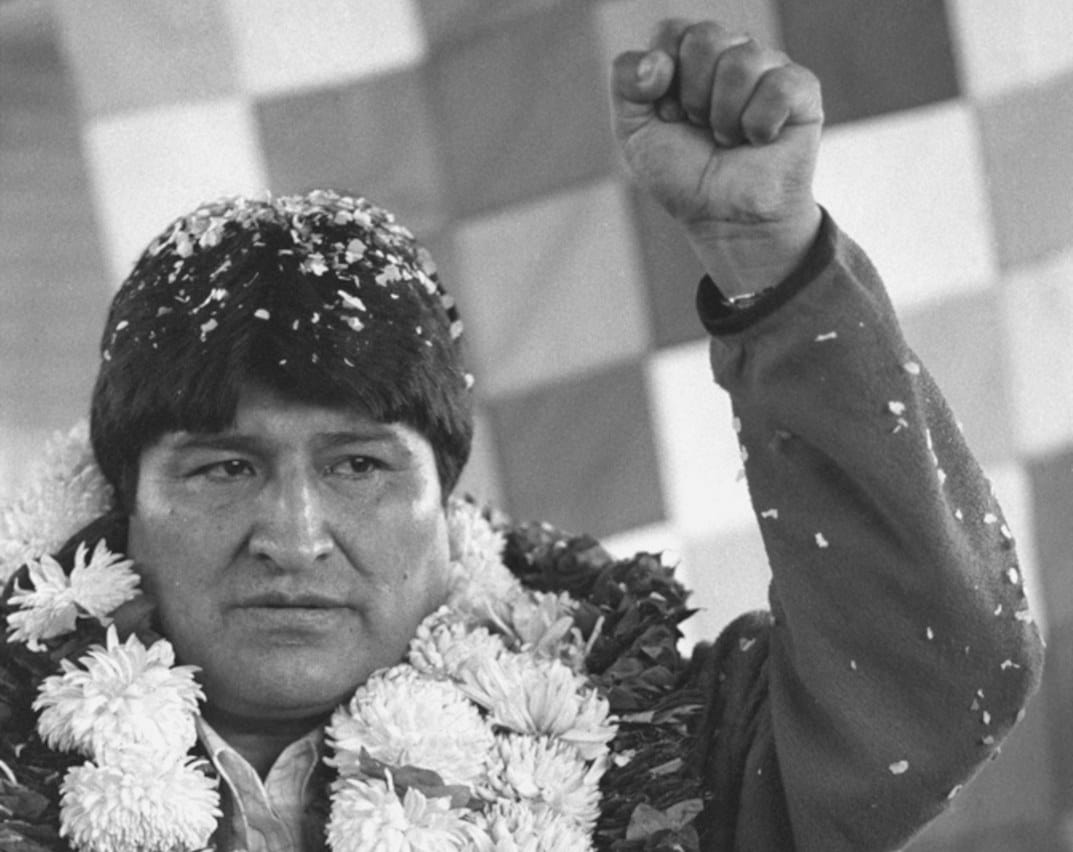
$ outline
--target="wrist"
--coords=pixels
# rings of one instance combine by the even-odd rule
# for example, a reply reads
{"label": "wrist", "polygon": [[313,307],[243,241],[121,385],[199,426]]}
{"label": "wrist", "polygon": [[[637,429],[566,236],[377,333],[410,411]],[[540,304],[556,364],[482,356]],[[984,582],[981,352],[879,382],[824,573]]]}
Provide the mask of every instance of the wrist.
{"label": "wrist", "polygon": [[716,222],[690,225],[686,229],[687,239],[705,270],[724,296],[731,300],[743,299],[778,285],[797,268],[811,247],[819,231],[822,215],[820,207],[813,203],[799,215],[779,222],[745,223]]}
{"label": "wrist", "polygon": [[821,209],[821,219],[818,233],[797,266],[775,286],[761,291],[752,303],[731,302],[708,275],[703,278],[696,291],[696,306],[701,323],[711,335],[719,336],[741,332],[780,310],[831,268],[837,253],[838,231],[828,214]]}

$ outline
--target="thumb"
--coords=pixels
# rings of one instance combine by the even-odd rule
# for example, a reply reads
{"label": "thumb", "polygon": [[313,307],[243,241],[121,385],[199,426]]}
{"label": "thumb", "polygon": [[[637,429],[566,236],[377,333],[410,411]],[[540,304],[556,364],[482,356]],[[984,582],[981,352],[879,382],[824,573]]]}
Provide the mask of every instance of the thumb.
{"label": "thumb", "polygon": [[623,130],[628,131],[655,116],[657,103],[671,88],[674,76],[674,63],[670,56],[661,50],[633,51],[620,54],[614,61],[612,69],[612,109],[616,124]]}

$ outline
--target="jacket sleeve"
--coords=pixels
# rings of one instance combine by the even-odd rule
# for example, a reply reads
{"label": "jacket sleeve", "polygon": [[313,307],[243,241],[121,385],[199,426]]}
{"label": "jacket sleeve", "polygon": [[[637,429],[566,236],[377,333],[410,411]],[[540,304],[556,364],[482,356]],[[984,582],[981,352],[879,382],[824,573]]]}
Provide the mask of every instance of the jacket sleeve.
{"label": "jacket sleeve", "polygon": [[1011,532],[951,413],[924,366],[907,347],[878,276],[864,255],[826,216],[817,242],[799,271],[752,307],[737,312],[725,306],[710,280],[703,282],[697,299],[703,322],[712,334],[711,357],[716,381],[731,394],[750,492],[772,570],[770,617],[749,617],[732,626],[715,648],[717,694],[710,709],[709,777],[715,799],[708,834],[723,840],[710,848],[750,852],[793,849],[802,852],[865,852],[898,848],[946,805],[995,751],[1038,684],[1042,654],[1040,636],[1029,616]]}

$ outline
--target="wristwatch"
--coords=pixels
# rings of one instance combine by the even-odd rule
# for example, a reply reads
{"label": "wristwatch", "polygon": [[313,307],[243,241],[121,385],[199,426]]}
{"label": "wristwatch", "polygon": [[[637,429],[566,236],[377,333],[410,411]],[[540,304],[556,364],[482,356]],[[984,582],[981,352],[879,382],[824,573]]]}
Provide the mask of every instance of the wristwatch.
{"label": "wristwatch", "polygon": [[724,295],[723,300],[730,308],[736,310],[743,310],[752,307],[774,288],[765,288],[765,290],[728,297]]}

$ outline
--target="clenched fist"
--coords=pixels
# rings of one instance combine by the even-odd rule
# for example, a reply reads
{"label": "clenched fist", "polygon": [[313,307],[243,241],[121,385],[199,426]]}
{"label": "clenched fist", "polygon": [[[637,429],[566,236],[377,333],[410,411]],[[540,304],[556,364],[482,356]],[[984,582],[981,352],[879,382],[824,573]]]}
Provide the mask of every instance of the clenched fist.
{"label": "clenched fist", "polygon": [[615,59],[612,82],[614,132],[634,180],[679,220],[700,260],[726,296],[758,291],[781,281],[802,258],[814,238],[821,216],[811,190],[823,119],[820,85],[813,74],[781,53],[711,22],[690,23],[676,19],[662,22],[646,51],[626,52]]}

